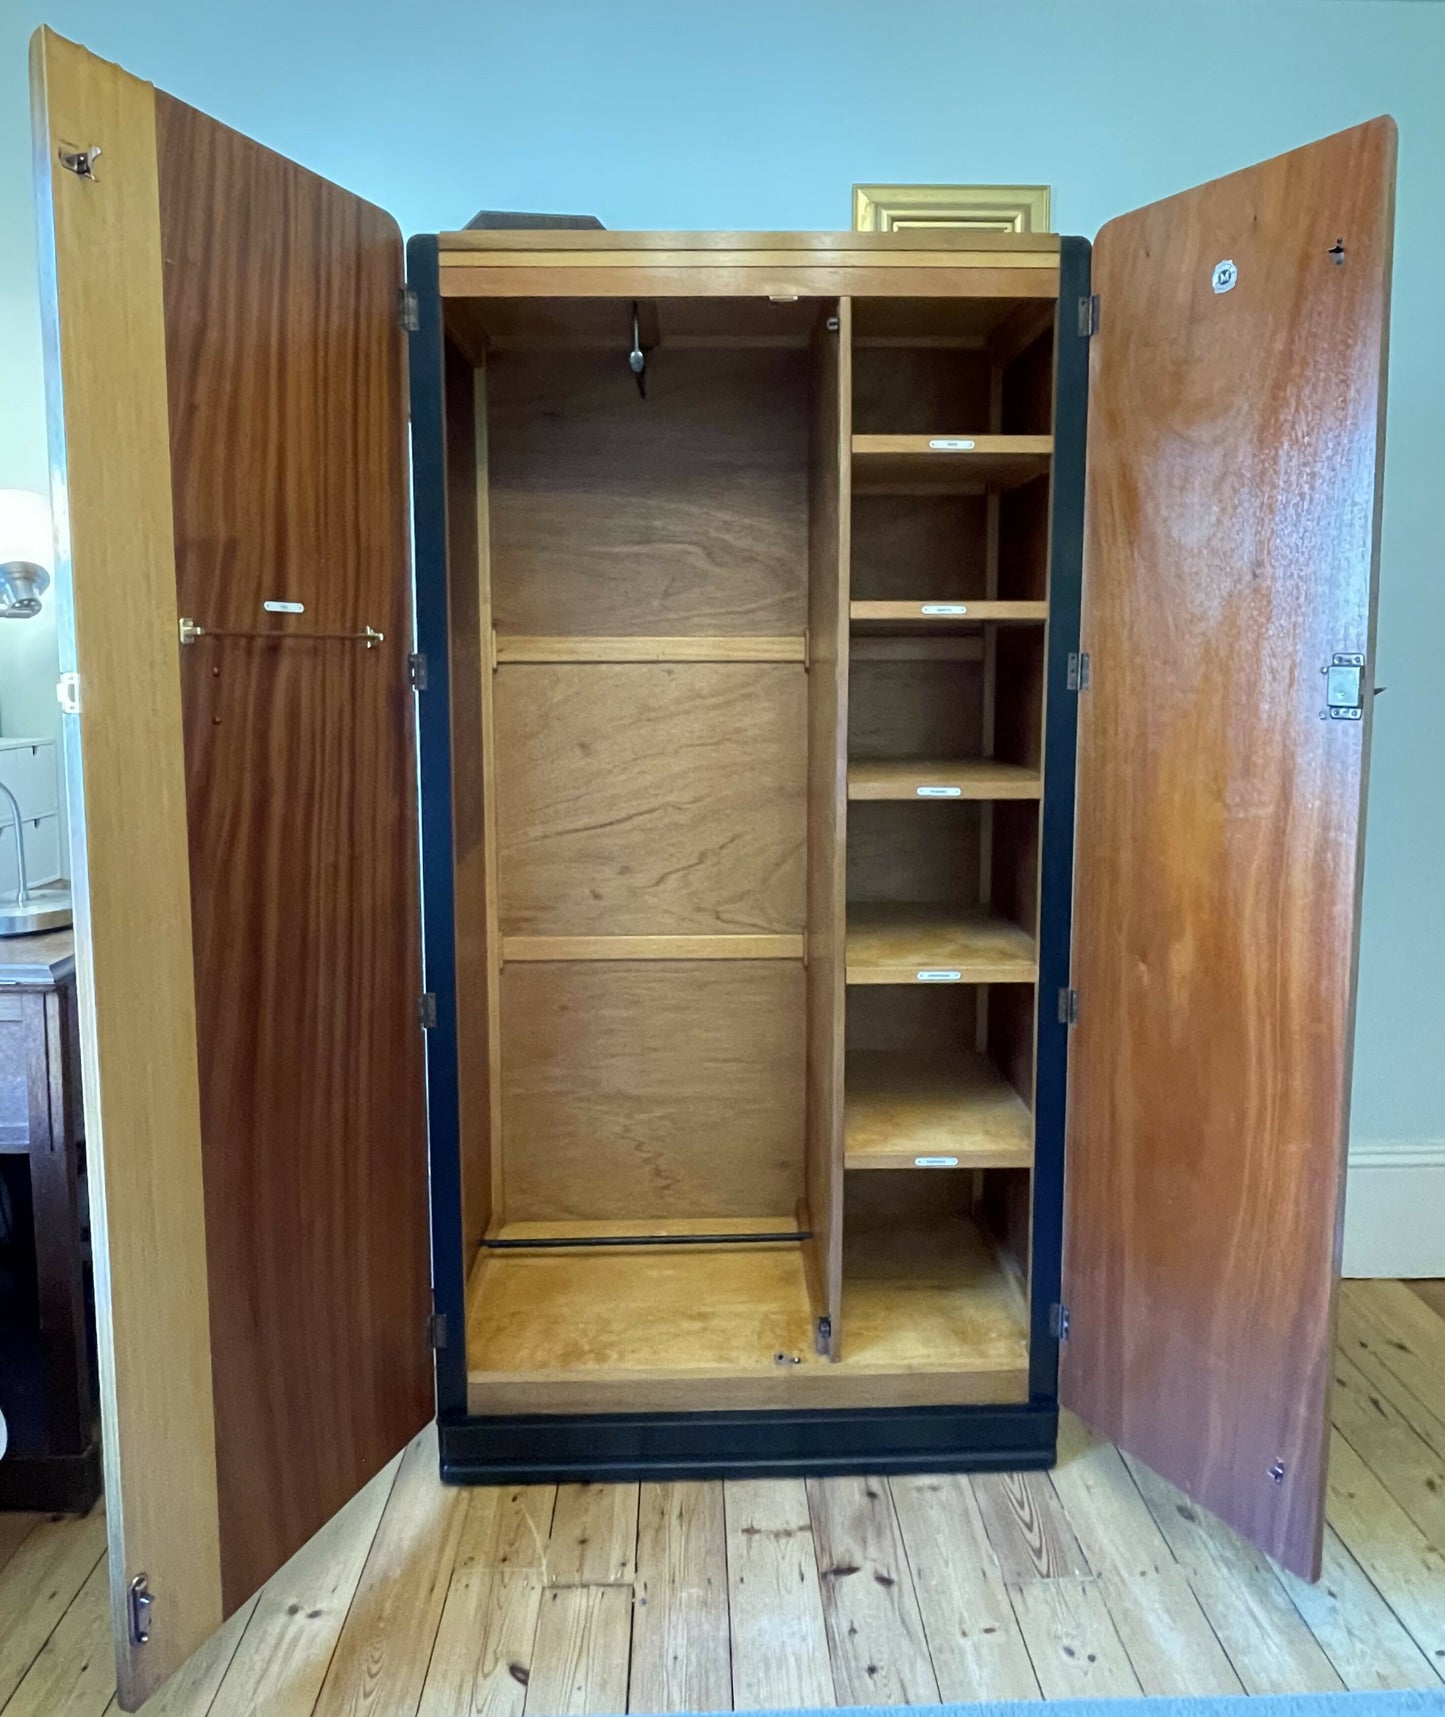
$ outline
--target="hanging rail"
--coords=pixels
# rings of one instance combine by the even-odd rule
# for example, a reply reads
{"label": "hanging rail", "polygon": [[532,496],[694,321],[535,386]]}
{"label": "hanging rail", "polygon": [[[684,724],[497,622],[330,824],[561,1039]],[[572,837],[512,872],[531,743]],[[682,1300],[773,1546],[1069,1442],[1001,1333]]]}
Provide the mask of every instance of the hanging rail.
{"label": "hanging rail", "polygon": [[179,640],[182,645],[189,645],[203,638],[234,640],[262,640],[275,642],[308,641],[362,642],[367,651],[385,642],[385,634],[368,625],[360,632],[288,632],[264,630],[236,630],[213,628],[183,616],[179,621]]}

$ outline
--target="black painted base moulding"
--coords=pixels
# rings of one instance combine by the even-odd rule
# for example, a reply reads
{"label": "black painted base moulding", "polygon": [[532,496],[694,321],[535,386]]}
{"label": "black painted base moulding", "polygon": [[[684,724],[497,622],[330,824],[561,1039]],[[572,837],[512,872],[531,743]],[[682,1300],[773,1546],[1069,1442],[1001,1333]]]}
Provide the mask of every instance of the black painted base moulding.
{"label": "black painted base moulding", "polygon": [[990,1471],[1049,1468],[1055,1462],[1058,1407],[1052,1402],[1034,1405],[566,1416],[462,1416],[438,1421],[441,1479],[452,1484],[599,1482],[875,1473]]}

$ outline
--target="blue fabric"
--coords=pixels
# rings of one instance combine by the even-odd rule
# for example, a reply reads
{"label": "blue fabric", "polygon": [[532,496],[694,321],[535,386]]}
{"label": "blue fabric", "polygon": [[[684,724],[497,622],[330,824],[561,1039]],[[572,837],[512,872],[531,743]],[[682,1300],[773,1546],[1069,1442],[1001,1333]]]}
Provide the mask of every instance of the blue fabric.
{"label": "blue fabric", "polygon": [[[1152,1697],[1145,1702],[1138,1699],[1064,1699],[1041,1704],[1037,1701],[948,1704],[912,1708],[927,1711],[931,1717],[1111,1717],[1214,1717],[1223,1712],[1232,1717],[1445,1717],[1445,1686],[1425,1690],[1264,1696],[1248,1697],[1248,1713],[1237,1709],[1246,1696]],[[850,1707],[849,1717],[900,1717],[900,1707]],[[754,1713],[754,1717],[838,1717],[834,1712],[782,1710],[775,1712]]]}

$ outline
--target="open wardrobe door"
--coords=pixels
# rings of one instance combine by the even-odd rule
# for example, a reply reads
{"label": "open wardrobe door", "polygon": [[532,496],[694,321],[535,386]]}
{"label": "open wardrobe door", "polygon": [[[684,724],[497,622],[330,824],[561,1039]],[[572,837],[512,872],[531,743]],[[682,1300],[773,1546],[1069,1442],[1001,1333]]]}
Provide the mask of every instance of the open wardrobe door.
{"label": "open wardrobe door", "polygon": [[1091,354],[1079,740],[1073,982],[1079,997],[1070,1055],[1064,1299],[1070,1314],[1060,1399],[1293,1571],[1317,1578],[1322,1536],[1335,1297],[1348,1119],[1368,742],[1396,128],[1383,118],[1110,222],[1093,251],[1098,314]]}
{"label": "open wardrobe door", "polygon": [[132,1710],[425,1423],[432,1412],[426,1159],[408,537],[400,235],[390,217],[43,29],[32,45],[49,410],[69,786],[111,1571],[121,1705]]}

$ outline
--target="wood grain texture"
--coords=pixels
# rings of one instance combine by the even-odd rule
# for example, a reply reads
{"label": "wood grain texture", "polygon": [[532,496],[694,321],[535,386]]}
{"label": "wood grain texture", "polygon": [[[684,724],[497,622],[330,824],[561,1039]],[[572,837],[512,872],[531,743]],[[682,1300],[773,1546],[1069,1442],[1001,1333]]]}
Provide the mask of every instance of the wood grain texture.
{"label": "wood grain texture", "polygon": [[873,903],[888,906],[902,902],[929,903],[961,909],[975,905],[979,899],[982,809],[980,802],[849,800],[848,813],[847,892],[850,909]]}
{"label": "wood grain texture", "polygon": [[963,1475],[893,1475],[889,1483],[941,1699],[946,1701],[1038,1699],[1039,1685],[981,1517],[970,1479]]}
{"label": "wood grain texture", "polygon": [[1331,1662],[1307,1626],[1266,1558],[1144,1465],[1126,1456],[1128,1469],[1244,1687],[1249,1694],[1338,1691],[1343,1685]]}
{"label": "wood grain texture", "polygon": [[980,667],[951,660],[930,660],[911,653],[895,659],[875,659],[865,654],[850,664],[847,722],[850,761],[900,761],[924,758],[967,758],[981,755],[983,732],[983,675]]}
{"label": "wood grain texture", "polygon": [[833,1706],[835,1695],[807,1494],[803,1480],[728,1480],[724,1484],[734,1709],[741,1711]]}
{"label": "wood grain texture", "polygon": [[529,1569],[473,1569],[453,1576],[430,1659],[418,1717],[523,1717],[544,1590],[540,1576]]}
{"label": "wood grain texture", "polygon": [[804,973],[800,963],[780,960],[601,961],[507,965],[501,978],[505,1028],[502,1047],[503,1145],[506,1207],[510,1221],[698,1218],[752,1215],[760,1209],[791,1211],[803,1190],[803,1059]]}
{"label": "wood grain texture", "polygon": [[965,601],[986,599],[986,499],[981,495],[897,496],[864,493],[855,497],[852,512],[851,591],[859,602]]}
{"label": "wood grain texture", "polygon": [[883,1477],[839,1477],[807,1480],[807,1492],[816,1548],[824,1613],[837,1696],[842,1704],[899,1705],[934,1703],[939,1695],[906,1556],[887,1483]]}
{"label": "wood grain texture", "polygon": [[464,1515],[465,1493],[440,1484],[435,1426],[429,1426],[409,1443],[400,1461],[393,1490],[354,1593],[346,1627],[331,1660],[314,1707],[315,1717],[344,1717],[415,1710],[423,1688],[427,1664],[455,1563]]}
{"label": "wood grain texture", "polygon": [[[858,493],[922,494],[975,493],[990,489],[1007,490],[1047,472],[1052,451],[1052,436],[972,434],[968,426],[942,425],[923,434],[855,434],[852,441],[854,490]],[[931,445],[937,440],[971,439],[973,446],[958,451]]]}
{"label": "wood grain texture", "polygon": [[1010,1596],[1045,1698],[1129,1698],[1143,1692],[1100,1589],[1096,1582],[1070,1578],[1030,1581],[1010,1587]]}
{"label": "wood grain texture", "polygon": [[854,1050],[847,1056],[845,1114],[845,1166],[850,1170],[922,1167],[917,1158],[946,1159],[935,1165],[978,1168],[1029,1167],[1033,1159],[1033,1117],[1015,1089],[986,1059],[961,1049],[951,1054]]}
{"label": "wood grain texture", "polygon": [[724,1503],[722,1481],[643,1484],[641,1488],[637,1535],[637,1586],[634,1610],[628,1705],[633,1712],[713,1711],[729,1709],[732,1705]]}
{"label": "wood grain texture", "polygon": [[731,663],[569,664],[502,667],[495,691],[500,920],[503,936],[801,933],[805,914],[807,821],[805,808],[807,678],[799,665]]}
{"label": "wood grain texture", "polygon": [[[84,716],[66,717],[78,997],[96,1288],[100,1394],[111,1542],[112,1612],[116,1640],[125,1640],[125,1587],[143,1569],[167,1598],[145,1653],[117,1645],[121,1697],[138,1705],[222,1620],[215,1435],[188,865],[181,690],[175,646],[176,599],[154,91],[45,29],[35,35],[32,58],[50,467],[57,504],[56,578],[61,669],[82,676]],[[59,148],[105,150],[108,191],[61,168]]]}
{"label": "wood grain texture", "polygon": [[630,1583],[634,1578],[638,1526],[639,1488],[637,1484],[580,1483],[558,1485],[547,1553],[547,1577],[550,1584],[579,1586]]}
{"label": "wood grain texture", "polygon": [[617,351],[499,351],[490,356],[487,373],[492,592],[498,635],[796,635],[804,630],[807,598],[807,359],[799,350],[658,352],[648,369],[648,398],[641,399],[619,356],[630,333],[630,305],[619,303]]}
{"label": "wood grain texture", "polygon": [[1016,1473],[981,1473],[974,1476],[973,1487],[987,1533],[1006,1580],[1013,1584],[1041,1579],[1088,1578],[1094,1574],[1046,1473],[1022,1472]]}
{"label": "wood grain texture", "polygon": [[[1379,444],[1394,175],[1394,124],[1382,119],[1110,223],[1094,250],[1094,286],[1108,310],[1091,354],[1088,520],[1082,641],[1096,668],[1081,702],[1073,982],[1085,1001],[1071,1044],[1066,1294],[1075,1328],[1063,1360],[1063,1400],[1296,1571],[1318,1569],[1333,1288],[1347,1116],[1369,695],[1363,722],[1321,721],[1323,668],[1334,652],[1372,650]],[[1221,257],[1238,265],[1235,289],[1214,294],[1210,274]]]}
{"label": "wood grain texture", "polygon": [[811,655],[807,692],[806,862],[808,959],[806,1005],[805,1199],[815,1239],[808,1243],[815,1318],[829,1317],[828,1353],[835,1354],[840,1337],[841,1287],[843,1112],[847,850],[848,610],[851,513],[848,449],[851,419],[851,303],[839,300],[837,335],[822,329],[814,340],[811,402],[808,625]]}
{"label": "wood grain texture", "polygon": [[489,266],[490,259],[441,254],[440,289],[443,299],[532,296],[608,298],[622,301],[625,311],[631,301],[674,298],[781,297],[814,298],[897,294],[905,298],[935,297],[951,311],[962,297],[987,301],[986,315],[992,315],[1000,298],[1057,299],[1060,278],[1054,258],[1045,266],[995,258],[930,258],[913,267],[911,257],[802,257],[760,266],[740,253],[721,252],[706,258],[706,267],[698,268],[696,252],[617,255],[610,265],[537,255],[525,266]]}
{"label": "wood grain texture", "polygon": [[78,1522],[50,1516],[34,1525],[0,1574],[0,1614],[7,1624],[0,1634],[0,1706],[4,1705],[22,1682],[44,1644],[97,1567],[104,1564],[106,1548],[106,1512],[101,1505]]}
{"label": "wood grain texture", "polygon": [[1437,1279],[1414,1280],[1407,1284],[1411,1291],[1441,1319],[1445,1321],[1445,1280]]}
{"label": "wood grain texture", "polygon": [[[382,630],[384,646],[203,639],[181,655],[223,1581],[228,1606],[243,1600],[416,1432],[431,1411],[431,1364],[422,1339],[430,1285],[422,1040],[415,1021],[421,978],[414,718],[406,661],[411,629],[403,347],[395,311],[401,238],[391,217],[165,95],[156,98],[178,610],[211,626],[287,632]],[[304,601],[305,618],[263,613],[265,599]]]}
{"label": "wood grain texture", "polygon": [[525,1709],[541,1717],[568,1717],[619,1712],[625,1705],[633,1593],[629,1586],[594,1586],[548,1587],[542,1598]]}
{"label": "wood grain texture", "polygon": [[479,443],[479,429],[485,426],[484,374],[450,343],[444,353],[445,425],[447,472],[447,578],[454,906],[455,988],[463,1237],[468,1259],[492,1217],[494,1151],[499,1150],[495,1085],[496,931],[491,854],[495,844],[491,709],[492,673],[487,654],[491,631],[485,523],[485,447]]}
{"label": "wood grain texture", "polygon": [[494,662],[499,666],[524,663],[745,662],[804,662],[806,658],[805,636],[759,636],[595,637],[502,635],[494,640]]}
{"label": "wood grain texture", "polygon": [[98,1559],[88,1579],[40,1650],[5,1707],[15,1717],[98,1717],[108,1702],[113,1682],[108,1577],[104,1559]]}
{"label": "wood grain texture", "polygon": [[[1047,619],[1047,602],[1031,600],[994,600],[982,599],[966,602],[916,596],[903,600],[857,600],[850,603],[850,617],[855,627],[869,623],[906,624],[911,626],[941,628],[954,624],[1011,623],[1031,623]],[[939,614],[939,607],[958,609],[958,614]]]}
{"label": "wood grain texture", "polygon": [[959,433],[988,429],[990,357],[982,343],[976,347],[900,346],[856,346],[851,356],[854,378],[853,426],[856,432],[873,435],[950,433],[934,426],[957,426]]}
{"label": "wood grain texture", "polygon": [[1033,938],[1020,928],[981,909],[961,910],[903,903],[892,906],[860,903],[850,909],[847,950],[847,980],[848,984],[918,983],[920,972],[933,971],[956,974],[945,981],[968,983],[1032,983],[1037,973]]}
{"label": "wood grain texture", "polygon": [[1042,780],[1037,770],[982,758],[972,759],[857,761],[850,763],[848,773],[848,795],[850,799],[910,800],[944,797],[979,800],[1036,800],[1041,796]]}

